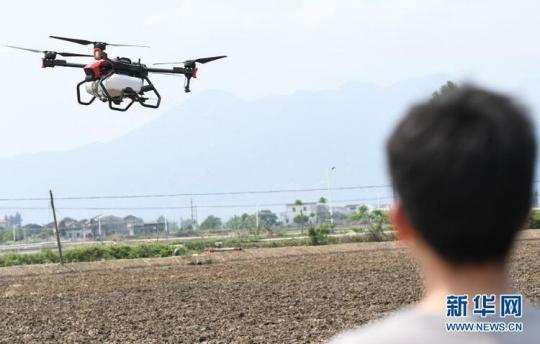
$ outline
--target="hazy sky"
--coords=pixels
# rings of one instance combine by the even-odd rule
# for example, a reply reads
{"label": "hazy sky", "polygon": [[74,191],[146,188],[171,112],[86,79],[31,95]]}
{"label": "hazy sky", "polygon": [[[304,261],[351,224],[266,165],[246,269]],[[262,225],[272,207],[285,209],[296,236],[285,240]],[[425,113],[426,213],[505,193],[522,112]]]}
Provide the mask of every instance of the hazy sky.
{"label": "hazy sky", "polygon": [[[0,43],[43,49],[89,53],[91,48],[49,39],[48,34],[120,43],[152,45],[152,49],[110,48],[108,54],[142,58],[146,63],[223,54],[230,55],[228,59],[202,66],[192,87],[194,92],[217,89],[248,98],[306,90],[333,88],[349,81],[360,81],[387,84],[408,78],[438,73],[448,74],[458,79],[472,79],[502,87],[509,87],[540,76],[540,45],[538,40],[540,3],[536,1],[452,0],[251,1],[247,0],[129,1],[78,2],[73,1],[0,1]],[[40,69],[40,56],[0,47],[0,61],[3,77],[0,87],[3,97],[0,157],[49,150],[65,150],[90,142],[110,140],[144,124],[190,97],[182,92],[182,78],[159,76],[152,78],[163,97],[163,109],[156,110],[135,108],[126,113],[110,112],[103,103],[84,108],[75,102],[75,84],[84,77],[82,71],[58,68],[44,70]]]}

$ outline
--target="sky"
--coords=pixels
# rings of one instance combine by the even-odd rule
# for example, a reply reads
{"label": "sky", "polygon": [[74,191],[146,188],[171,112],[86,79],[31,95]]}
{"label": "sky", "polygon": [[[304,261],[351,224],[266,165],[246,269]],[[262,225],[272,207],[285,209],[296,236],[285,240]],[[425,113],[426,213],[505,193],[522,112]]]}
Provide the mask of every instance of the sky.
{"label": "sky", "polygon": [[[192,88],[194,92],[220,90],[248,99],[308,90],[334,89],[353,80],[386,85],[410,78],[442,73],[460,80],[474,80],[500,88],[510,88],[540,76],[540,46],[538,42],[540,2],[534,1],[460,0],[316,0],[260,1],[240,0],[218,1],[204,0],[84,2],[68,1],[18,1],[0,1],[0,43],[35,48],[86,53],[89,47],[48,39],[49,34],[118,43],[151,45],[152,49],[132,48],[109,48],[109,54],[140,58],[146,63],[225,54],[230,58],[202,66]],[[0,90],[4,97],[1,115],[4,130],[0,136],[0,157],[40,152],[69,150],[88,143],[112,140],[148,123],[190,98],[182,90],[182,78],[156,75],[153,80],[163,97],[163,108],[156,110],[135,107],[126,113],[112,112],[102,103],[86,107],[76,104],[75,84],[83,78],[83,71],[58,68],[44,70],[40,68],[40,55],[0,47],[0,64],[3,68]]]}

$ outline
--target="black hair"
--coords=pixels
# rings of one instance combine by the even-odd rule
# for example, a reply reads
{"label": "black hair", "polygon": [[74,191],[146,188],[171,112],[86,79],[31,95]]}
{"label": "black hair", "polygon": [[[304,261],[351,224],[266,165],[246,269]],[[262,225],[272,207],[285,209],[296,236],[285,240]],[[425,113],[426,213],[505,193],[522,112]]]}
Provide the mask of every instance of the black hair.
{"label": "black hair", "polygon": [[472,86],[461,86],[436,95],[429,100],[412,107],[398,125],[388,140],[387,147],[388,163],[394,189],[413,228],[442,258],[451,263],[461,264],[505,261],[517,233],[524,224],[531,206],[532,190],[536,152],[536,142],[532,124],[526,111],[510,97]]}

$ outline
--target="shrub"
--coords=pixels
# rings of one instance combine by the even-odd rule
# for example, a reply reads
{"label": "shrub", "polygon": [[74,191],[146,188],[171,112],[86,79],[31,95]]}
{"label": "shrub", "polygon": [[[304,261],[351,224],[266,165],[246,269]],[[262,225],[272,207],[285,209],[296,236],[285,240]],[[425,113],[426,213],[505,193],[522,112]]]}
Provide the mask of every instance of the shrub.
{"label": "shrub", "polygon": [[529,229],[539,229],[540,227],[540,211],[536,210],[533,209],[529,214],[527,221],[526,227]]}
{"label": "shrub", "polygon": [[367,241],[371,241],[378,242],[383,241],[385,240],[385,236],[384,229],[381,223],[373,223],[369,225],[366,233],[367,237],[366,236]]}
{"label": "shrub", "polygon": [[[153,244],[143,244],[131,245],[123,244],[103,245],[66,249],[63,253],[65,262],[83,262],[116,259],[142,258],[163,257],[172,256],[176,246],[167,244],[151,243]],[[0,266],[4,267],[7,266],[32,264],[55,263],[59,262],[59,257],[57,251],[45,250],[45,251],[34,253],[15,253],[0,255]],[[188,254],[189,250],[184,248],[177,251],[177,254],[182,255]]]}
{"label": "shrub", "polygon": [[115,234],[111,236],[110,239],[110,240],[114,242],[118,242],[122,241],[122,237],[119,235]]}
{"label": "shrub", "polygon": [[329,226],[323,225],[322,225],[318,228],[316,228],[312,226],[308,228],[308,235],[310,239],[311,244],[314,245],[323,245],[328,243]]}

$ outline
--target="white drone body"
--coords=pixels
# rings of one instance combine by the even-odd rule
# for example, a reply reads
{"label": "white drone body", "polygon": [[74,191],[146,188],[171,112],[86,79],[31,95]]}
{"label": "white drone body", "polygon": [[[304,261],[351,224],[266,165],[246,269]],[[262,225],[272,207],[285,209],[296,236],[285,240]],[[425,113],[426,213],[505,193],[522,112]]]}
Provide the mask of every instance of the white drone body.
{"label": "white drone body", "polygon": [[[144,81],[143,79],[120,74],[114,74],[103,80],[102,84],[108,93],[110,97],[123,97],[126,90],[130,90],[132,92],[139,93],[143,87]],[[108,98],[100,84],[100,80],[88,82],[85,85],[86,90],[89,94],[98,98],[101,100],[106,101]]]}

